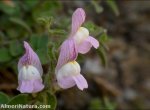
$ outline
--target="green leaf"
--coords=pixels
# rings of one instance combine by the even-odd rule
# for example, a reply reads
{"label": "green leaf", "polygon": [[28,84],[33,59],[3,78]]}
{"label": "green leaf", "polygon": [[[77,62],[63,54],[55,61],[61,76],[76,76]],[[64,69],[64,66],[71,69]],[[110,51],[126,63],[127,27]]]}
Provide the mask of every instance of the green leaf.
{"label": "green leaf", "polygon": [[44,49],[40,49],[36,50],[36,52],[38,55],[40,59],[42,64],[47,64],[49,60],[48,61],[49,58],[47,54],[47,49],[46,48]]}
{"label": "green leaf", "polygon": [[[108,41],[108,37],[106,33],[107,32],[103,32],[104,33],[100,36],[100,40],[103,44],[104,43]],[[105,31],[105,30],[104,29],[104,31]]]}
{"label": "green leaf", "polygon": [[[50,108],[47,108],[47,110],[55,110],[56,108],[57,101],[55,95],[51,94],[49,91],[45,91],[45,92],[40,93],[38,96],[36,104],[45,105],[50,105]],[[40,109],[39,108],[39,110],[40,110]]]}
{"label": "green leaf", "polygon": [[21,45],[17,40],[13,40],[15,41],[10,42],[9,46],[10,54],[15,57],[16,56],[20,55],[23,51],[22,43]]}
{"label": "green leaf", "polygon": [[117,106],[117,105],[115,102],[111,102],[108,97],[105,96],[104,99],[104,103],[107,109],[112,110],[116,110]]}
{"label": "green leaf", "polygon": [[38,42],[37,46],[38,50],[40,48],[41,49],[45,49],[45,51],[48,43],[48,36],[41,36],[38,38]]}
{"label": "green leaf", "polygon": [[32,36],[30,36],[30,43],[33,49],[37,49],[38,47],[37,48],[38,42],[38,36],[36,34],[32,34]]}
{"label": "green leaf", "polygon": [[25,0],[24,3],[24,9],[28,11],[32,9],[32,8],[36,6],[36,4],[40,1],[38,0]]}
{"label": "green leaf", "polygon": [[97,13],[102,13],[103,11],[103,7],[99,5],[99,1],[96,1],[92,0],[91,2],[95,9]]}
{"label": "green leaf", "polygon": [[3,47],[4,48],[0,48],[0,63],[2,63],[7,62],[11,60],[11,55],[9,54],[9,50],[8,49]]}
{"label": "green leaf", "polygon": [[0,92],[0,104],[4,104],[8,103],[9,99],[8,95],[4,94],[6,93]]}
{"label": "green leaf", "polygon": [[45,36],[41,36],[34,34],[30,37],[30,42],[32,46],[35,50],[45,49],[45,51],[48,43],[48,36],[43,35]]}
{"label": "green leaf", "polygon": [[4,4],[1,0],[0,3],[0,10],[1,10],[5,13],[9,15],[11,15],[15,13],[16,13],[17,9],[17,7],[11,6]]}
{"label": "green leaf", "polygon": [[31,45],[38,55],[42,63],[43,64],[49,63],[47,62],[49,61],[48,58],[47,48],[48,42],[48,36],[43,35],[45,36],[39,36],[35,34],[30,37],[30,41]]}
{"label": "green leaf", "polygon": [[51,1],[45,0],[47,1],[43,1],[43,3],[39,4],[38,7],[34,8],[33,12],[32,10],[32,15],[34,19],[41,17],[48,16],[55,16],[56,15],[56,11],[60,8],[61,8],[61,4],[57,1]]}
{"label": "green leaf", "polygon": [[89,110],[99,110],[104,109],[104,107],[101,100],[97,98],[95,98],[90,101],[90,105]]}
{"label": "green leaf", "polygon": [[104,32],[104,29],[103,28],[96,25],[92,22],[90,21],[89,21],[85,23],[84,26],[85,27],[88,29],[92,36],[97,36]]}
{"label": "green leaf", "polygon": [[64,30],[60,29],[57,29],[53,30],[49,30],[49,33],[53,35],[53,34],[56,35],[65,35],[66,33]]}
{"label": "green leaf", "polygon": [[106,1],[109,6],[117,16],[119,15],[119,11],[117,6],[115,0],[106,0]]}
{"label": "green leaf", "polygon": [[31,32],[31,30],[29,26],[27,25],[29,24],[27,24],[22,20],[18,18],[10,18],[10,21],[14,23],[19,25],[25,29],[29,32]]}
{"label": "green leaf", "polygon": [[20,94],[16,96],[11,99],[7,104],[10,105],[23,104],[28,104],[30,100],[29,99],[28,94]]}
{"label": "green leaf", "polygon": [[100,56],[102,64],[106,67],[107,65],[106,53],[105,52],[103,48],[104,47],[100,47],[98,50],[98,55]]}

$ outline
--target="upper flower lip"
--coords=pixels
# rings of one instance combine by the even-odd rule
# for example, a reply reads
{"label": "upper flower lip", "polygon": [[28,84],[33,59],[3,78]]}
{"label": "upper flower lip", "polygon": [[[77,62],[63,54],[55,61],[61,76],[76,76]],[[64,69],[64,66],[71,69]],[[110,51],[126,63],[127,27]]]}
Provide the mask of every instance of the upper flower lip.
{"label": "upper flower lip", "polygon": [[59,68],[60,69],[62,66],[70,61],[76,60],[78,53],[77,54],[76,44],[74,40],[72,39],[67,39],[67,40],[62,43],[64,44],[62,44],[60,49],[60,53],[57,64],[56,69],[56,74]]}
{"label": "upper flower lip", "polygon": [[84,10],[81,8],[77,8],[73,14],[72,17],[72,25],[70,37],[73,37],[76,32],[78,31],[79,27],[82,27],[80,26],[84,23],[86,15]]}
{"label": "upper flower lip", "polygon": [[43,74],[43,71],[41,63],[38,56],[33,50],[30,46],[25,40],[24,42],[25,54],[19,59],[18,66],[18,70],[19,70],[23,67],[21,66],[28,65],[32,65],[37,68],[41,75]]}

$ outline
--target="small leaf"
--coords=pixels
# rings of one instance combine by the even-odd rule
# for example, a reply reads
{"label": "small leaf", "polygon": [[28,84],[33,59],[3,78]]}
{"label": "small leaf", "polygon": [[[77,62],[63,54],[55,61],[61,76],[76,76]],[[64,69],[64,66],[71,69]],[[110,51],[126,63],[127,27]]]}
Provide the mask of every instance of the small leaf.
{"label": "small leaf", "polygon": [[40,1],[36,0],[26,0],[24,1],[25,3],[24,2],[25,7],[24,5],[25,10],[29,11],[30,10],[34,7],[36,6],[36,4]]}
{"label": "small leaf", "polygon": [[8,95],[4,94],[6,93],[0,92],[0,104],[4,104],[8,103],[9,99]]}
{"label": "small leaf", "polygon": [[16,40],[15,40],[11,42],[10,41],[9,47],[10,53],[12,56],[16,56],[20,55],[23,51],[23,48],[21,44]]}
{"label": "small leaf", "polygon": [[29,99],[28,94],[20,94],[16,96],[11,99],[7,104],[10,105],[23,104],[28,104],[29,103]]}
{"label": "small leaf", "polygon": [[31,32],[31,30],[29,26],[22,20],[18,18],[10,18],[10,21],[14,23],[19,25],[24,28],[29,32]]}
{"label": "small leaf", "polygon": [[102,13],[103,11],[103,7],[99,5],[99,1],[96,1],[92,0],[91,2],[95,9],[97,13]]}
{"label": "small leaf", "polygon": [[[103,44],[104,43],[108,41],[108,37],[106,33],[107,32],[103,32],[104,33],[100,36],[100,40]],[[104,31],[105,31],[105,30],[104,29]]]}
{"label": "small leaf", "polygon": [[117,106],[117,105],[115,102],[111,102],[108,97],[105,96],[104,99],[104,103],[107,109],[112,110],[116,110]]}
{"label": "small leaf", "polygon": [[46,92],[42,92],[42,93],[38,95],[38,99],[36,100],[38,100],[36,104],[38,104],[43,105],[41,104],[46,105],[50,105],[50,108],[47,108],[47,110],[55,110],[56,109],[56,105],[57,103],[55,95],[52,94],[48,91],[44,91]]}
{"label": "small leaf", "polygon": [[48,43],[48,36],[40,36],[40,38],[39,36],[37,40],[38,40],[37,48],[40,49],[38,48],[42,49],[45,49],[45,51]]}
{"label": "small leaf", "polygon": [[88,29],[92,36],[97,36],[104,32],[104,29],[103,28],[96,25],[92,22],[90,21],[89,21],[85,23],[84,26],[85,27]]}
{"label": "small leaf", "polygon": [[0,63],[2,63],[7,62],[11,60],[11,55],[9,54],[9,50],[8,49],[3,47],[4,48],[0,48]]}
{"label": "small leaf", "polygon": [[39,36],[35,34],[30,37],[30,42],[32,47],[38,55],[42,63],[43,64],[49,63],[47,62],[49,61],[48,58],[47,48],[48,42],[48,36]]}
{"label": "small leaf", "polygon": [[66,33],[64,30],[60,29],[56,29],[54,30],[50,30],[48,31],[50,35],[51,34],[54,35],[52,34],[57,35],[61,35],[59,34],[63,35],[61,34],[65,35]]}
{"label": "small leaf", "polygon": [[101,100],[97,98],[95,98],[90,101],[90,105],[89,110],[103,110],[104,108],[103,104]]}
{"label": "small leaf", "polygon": [[100,56],[102,64],[106,67],[107,66],[106,55],[104,50],[103,47],[100,47],[98,50],[98,55]]}
{"label": "small leaf", "polygon": [[109,6],[117,16],[119,15],[119,11],[117,6],[115,0],[106,0],[106,1]]}
{"label": "small leaf", "polygon": [[33,49],[37,49],[38,47],[37,48],[38,42],[38,36],[36,34],[32,34],[32,36],[30,38],[30,43]]}
{"label": "small leaf", "polygon": [[49,60],[48,61],[49,56],[48,58],[46,47],[45,49],[40,49],[36,50],[36,52],[38,55],[40,59],[42,64],[47,64]]}
{"label": "small leaf", "polygon": [[56,11],[61,8],[61,5],[57,0],[53,1],[46,0],[44,1],[42,2],[44,3],[39,4],[38,7],[34,8],[34,10],[32,12],[33,18],[36,19],[40,17],[41,17],[55,16],[56,15]]}
{"label": "small leaf", "polygon": [[35,50],[44,49],[46,49],[48,42],[48,36],[41,36],[34,34],[30,37],[30,42],[32,46]]}
{"label": "small leaf", "polygon": [[16,7],[5,4],[1,1],[0,2],[0,10],[1,10],[5,13],[9,15],[11,15],[17,12],[18,11],[18,7]]}

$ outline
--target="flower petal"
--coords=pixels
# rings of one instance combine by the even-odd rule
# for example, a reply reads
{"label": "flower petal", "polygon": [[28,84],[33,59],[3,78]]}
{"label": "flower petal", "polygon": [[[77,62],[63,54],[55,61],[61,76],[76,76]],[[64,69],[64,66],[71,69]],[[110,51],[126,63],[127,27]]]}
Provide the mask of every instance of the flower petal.
{"label": "flower petal", "polygon": [[86,79],[80,74],[78,75],[73,77],[73,78],[76,83],[77,87],[81,90],[85,89],[83,88],[88,88],[88,85]]}
{"label": "flower petal", "polygon": [[94,48],[98,48],[99,47],[99,43],[98,40],[97,40],[93,37],[90,36],[88,37],[79,45],[77,47],[79,53],[84,54],[88,52],[91,48],[93,45]]}
{"label": "flower petal", "polygon": [[86,40],[84,40],[79,46],[78,44],[78,48],[77,48],[79,53],[84,54],[88,52],[91,48],[92,46],[90,42]]}
{"label": "flower petal", "polygon": [[19,85],[17,89],[18,90],[22,93],[32,93],[33,89],[33,86],[32,81],[28,80],[25,81],[24,79],[23,81],[19,81]]}
{"label": "flower petal", "polygon": [[32,80],[41,79],[41,75],[37,69],[38,68],[33,67],[35,66],[29,65],[27,66],[23,66],[20,70],[18,75],[18,79],[21,80]]}
{"label": "flower petal", "polygon": [[62,45],[61,44],[59,59],[58,57],[58,62],[56,67],[56,71],[61,68],[62,65],[68,63],[66,62],[72,61],[76,59],[78,54],[77,53],[76,45],[73,39],[66,39],[68,40],[64,41]]}
{"label": "flower petal", "polygon": [[18,90],[22,93],[35,93],[41,91],[44,87],[43,83],[42,85],[42,80],[19,80],[19,85],[17,89]]}
{"label": "flower petal", "polygon": [[43,71],[42,66],[39,59],[37,55],[32,49],[28,43],[24,41],[24,47],[26,51],[25,53],[20,59],[18,63],[18,70],[19,70],[23,67],[21,66],[28,65],[32,65],[36,67],[42,76]]}
{"label": "flower petal", "polygon": [[97,49],[99,46],[99,41],[97,40],[93,37],[89,36],[87,39],[87,41],[89,41],[93,46],[93,47]]}
{"label": "flower petal", "polygon": [[66,77],[64,78],[58,79],[58,84],[61,88],[65,89],[70,88],[74,86],[75,86],[76,83],[75,82],[72,77],[68,76],[70,77]]}
{"label": "flower petal", "polygon": [[83,23],[85,20],[85,16],[86,18],[85,11],[81,8],[77,8],[79,9],[76,9],[72,16],[72,26],[71,35],[69,36],[72,36],[76,33],[79,28]]}
{"label": "flower petal", "polygon": [[38,92],[44,89],[44,84],[43,86],[42,80],[38,79],[39,80],[34,80],[33,84],[34,88],[33,92],[36,93],[34,92]]}

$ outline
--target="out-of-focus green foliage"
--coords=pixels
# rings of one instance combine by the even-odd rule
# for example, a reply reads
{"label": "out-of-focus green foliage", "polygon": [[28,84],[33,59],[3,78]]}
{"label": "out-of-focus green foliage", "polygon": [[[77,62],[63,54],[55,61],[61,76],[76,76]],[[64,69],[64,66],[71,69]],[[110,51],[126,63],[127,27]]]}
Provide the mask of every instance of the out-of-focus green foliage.
{"label": "out-of-focus green foliage", "polygon": [[116,6],[116,1],[114,0],[106,0],[107,3],[112,10],[116,15],[119,15],[119,11],[117,5]]}
{"label": "out-of-focus green foliage", "polygon": [[[22,104],[26,104],[29,103],[29,96],[26,94],[20,94],[16,96],[11,99],[10,100],[7,104],[10,105]],[[20,101],[20,99],[21,99],[21,100]]]}
{"label": "out-of-focus green foliage", "polygon": [[2,92],[0,92],[0,104],[4,104],[8,103],[9,99],[10,99],[8,95]]}
{"label": "out-of-focus green foliage", "polygon": [[101,100],[97,98],[95,98],[91,100],[89,110],[98,110],[102,109],[103,104]]}
{"label": "out-of-focus green foliage", "polygon": [[116,106],[117,108],[116,103],[109,101],[109,99],[108,98],[104,98],[104,101],[102,98],[101,100],[98,98],[93,98],[90,103],[89,110],[116,110]]}
{"label": "out-of-focus green foliage", "polygon": [[101,1],[95,0],[91,0],[91,3],[94,7],[96,12],[99,13],[103,12],[103,7],[100,5],[99,5]]}
{"label": "out-of-focus green foliage", "polygon": [[[39,56],[42,63],[43,64],[44,64],[48,63],[47,48],[48,41],[48,37],[53,37],[48,35],[47,28],[45,25],[41,25],[39,21],[38,20],[40,17],[45,18],[52,17],[56,16],[56,10],[57,12],[61,8],[61,4],[57,1],[49,1],[31,0],[27,0],[23,1],[13,1],[13,6],[7,4],[1,1],[0,4],[0,11],[1,15],[0,20],[1,21],[0,26],[0,65],[5,67],[11,65],[11,63],[16,62],[17,65],[17,63],[18,57],[22,55],[23,53],[23,42],[24,40],[29,41],[33,48],[37,53]],[[58,33],[58,30],[53,29],[53,33],[56,32]],[[59,33],[61,32],[60,30]]]}
{"label": "out-of-focus green foliage", "polygon": [[[119,14],[119,10],[116,4],[116,0],[104,0],[110,8],[112,11],[113,12],[118,16]],[[95,9],[95,10],[98,14],[103,12],[104,8],[103,9],[102,5],[99,4],[101,4],[103,0],[91,0],[91,3]]]}
{"label": "out-of-focus green foliage", "polygon": [[[48,51],[47,46],[48,48],[48,43],[51,44],[55,44],[55,45],[50,45],[51,48],[57,44],[54,43],[55,36],[61,33],[62,35],[62,30],[55,29],[51,30],[51,23],[48,19],[54,17],[52,18],[57,18],[56,16],[57,11],[61,8],[61,4],[57,1],[51,1],[43,0],[45,1],[37,0],[26,0],[24,1],[13,1],[14,6],[10,6],[4,3],[5,2],[0,2],[0,15],[1,13],[0,20],[1,20],[0,27],[0,67],[11,67],[17,73],[16,68],[17,70],[17,64],[19,57],[23,55],[24,54],[23,41],[27,41],[38,55],[40,59],[42,64],[46,64],[49,63]],[[36,96],[36,102],[32,101],[35,100],[35,99],[30,96],[27,94],[20,94],[10,99],[8,96],[3,93],[0,93],[0,104],[4,103],[7,104],[14,104],[12,105],[19,104],[30,104],[34,102],[34,104],[41,104],[45,105],[46,104],[51,105],[51,109],[49,110],[54,110],[56,107],[56,97],[49,92],[42,91],[44,92],[40,93]],[[43,19],[46,21],[47,18],[47,22],[43,23],[38,19]],[[52,51],[53,56],[55,53]],[[54,59],[50,60],[52,62],[53,60]],[[53,26],[56,24],[52,25]],[[56,52],[56,47],[55,50]],[[47,99],[44,98],[46,97]]]}
{"label": "out-of-focus green foliage", "polygon": [[0,62],[2,63],[7,62],[11,60],[11,56],[8,49],[4,47],[3,47],[1,48],[0,49]]}
{"label": "out-of-focus green foliage", "polygon": [[[46,91],[46,92],[39,94],[37,98],[37,102],[34,103],[37,105],[50,105],[51,107],[52,108],[47,108],[47,110],[55,110],[56,108],[56,102],[57,104],[55,95],[53,95],[49,92],[51,91]],[[40,109],[39,108],[39,110],[40,110]]]}

